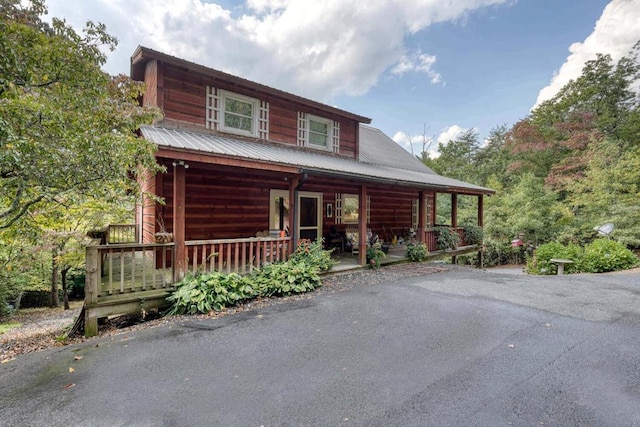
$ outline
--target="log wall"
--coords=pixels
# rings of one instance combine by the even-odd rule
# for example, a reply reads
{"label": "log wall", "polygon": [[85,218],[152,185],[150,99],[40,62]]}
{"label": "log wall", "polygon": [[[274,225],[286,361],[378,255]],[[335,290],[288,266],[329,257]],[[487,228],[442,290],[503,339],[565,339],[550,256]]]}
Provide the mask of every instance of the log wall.
{"label": "log wall", "polygon": [[[210,86],[269,102],[269,140],[275,142],[297,146],[297,115],[299,110],[340,122],[340,154],[355,159],[356,151],[356,131],[359,124],[356,120],[348,119],[311,108],[304,105],[282,100],[267,93],[257,93],[253,91],[243,90],[239,87],[231,85],[223,80],[218,80],[193,71],[166,64],[154,68],[155,61],[148,63],[146,75],[149,96],[145,98],[145,102],[157,100],[157,105],[162,107],[165,118],[197,125],[206,128],[206,87]],[[162,77],[162,88],[156,87],[159,83],[158,75]]]}

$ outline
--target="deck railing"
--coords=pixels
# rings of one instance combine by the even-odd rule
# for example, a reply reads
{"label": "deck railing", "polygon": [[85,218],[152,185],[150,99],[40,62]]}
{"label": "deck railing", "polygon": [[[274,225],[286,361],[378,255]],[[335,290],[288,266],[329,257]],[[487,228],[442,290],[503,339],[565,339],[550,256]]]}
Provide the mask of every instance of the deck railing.
{"label": "deck railing", "polygon": [[170,244],[123,244],[88,246],[86,250],[86,272],[85,301],[90,304],[99,302],[101,298],[141,291],[164,289],[173,287],[172,272],[174,244]]}
{"label": "deck railing", "polygon": [[[426,242],[429,252],[433,252],[439,250],[437,246],[437,228],[426,229]],[[460,239],[459,247],[467,245],[464,241],[464,227],[458,227],[454,229],[458,235]]]}
{"label": "deck railing", "polygon": [[138,243],[138,228],[137,224],[111,224],[107,226],[106,243],[109,244],[119,244]]}
{"label": "deck railing", "polygon": [[250,238],[207,240],[189,241],[185,242],[187,258],[185,264],[188,270],[194,273],[201,271],[216,271],[228,273],[233,272],[243,274],[248,272],[267,263],[286,261],[291,251],[291,237],[252,237]]}

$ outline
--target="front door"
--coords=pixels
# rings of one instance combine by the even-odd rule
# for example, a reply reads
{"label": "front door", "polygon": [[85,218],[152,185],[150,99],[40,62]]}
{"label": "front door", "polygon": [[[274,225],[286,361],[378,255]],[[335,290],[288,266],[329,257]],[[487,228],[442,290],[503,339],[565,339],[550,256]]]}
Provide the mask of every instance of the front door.
{"label": "front door", "polygon": [[307,239],[314,241],[322,237],[322,220],[321,222],[322,193],[318,193],[300,192],[298,195],[298,215],[299,233],[298,238],[303,239]]}

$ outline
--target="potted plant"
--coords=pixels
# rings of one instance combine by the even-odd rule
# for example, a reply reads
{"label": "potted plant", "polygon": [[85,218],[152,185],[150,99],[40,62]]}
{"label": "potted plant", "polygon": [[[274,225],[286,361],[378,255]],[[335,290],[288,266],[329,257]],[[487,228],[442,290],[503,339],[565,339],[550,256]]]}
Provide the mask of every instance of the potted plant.
{"label": "potted plant", "polygon": [[386,256],[382,249],[382,245],[378,240],[376,242],[368,246],[366,253],[367,265],[371,268],[376,268],[380,267],[380,260]]}
{"label": "potted plant", "polygon": [[164,217],[161,212],[157,219],[158,226],[160,230],[155,233],[155,241],[160,244],[171,243],[173,240],[173,233],[167,231],[165,227]]}

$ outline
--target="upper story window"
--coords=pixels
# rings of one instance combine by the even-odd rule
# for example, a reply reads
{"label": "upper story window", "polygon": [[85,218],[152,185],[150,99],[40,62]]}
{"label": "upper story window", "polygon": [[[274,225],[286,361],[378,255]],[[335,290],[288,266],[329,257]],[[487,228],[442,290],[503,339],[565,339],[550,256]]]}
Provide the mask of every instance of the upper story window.
{"label": "upper story window", "polygon": [[257,117],[256,113],[258,104],[258,100],[251,98],[230,93],[225,91],[221,91],[222,108],[223,114],[220,130],[227,132],[241,134],[249,136],[257,136]]}
{"label": "upper story window", "polygon": [[327,150],[331,150],[331,128],[332,124],[329,120],[314,116],[308,115],[308,144],[313,147],[320,148]]}
{"label": "upper story window", "polygon": [[340,131],[339,122],[316,116],[302,112],[298,112],[298,145],[301,146],[324,150],[336,152],[339,152],[339,139]]}
{"label": "upper story window", "polygon": [[210,129],[246,136],[268,139],[269,103],[257,99],[208,86],[207,90],[206,123],[207,128]]}

